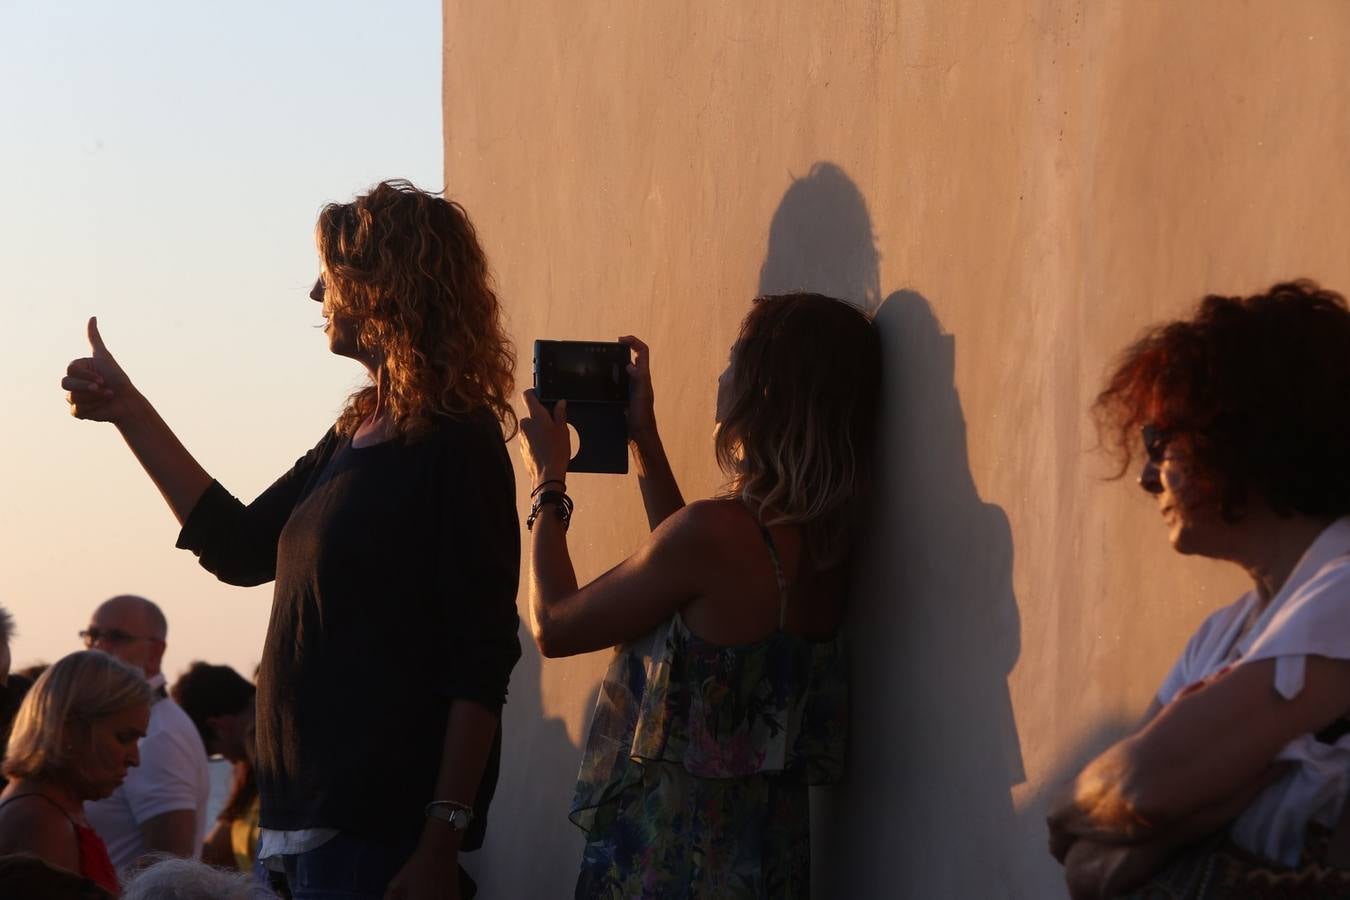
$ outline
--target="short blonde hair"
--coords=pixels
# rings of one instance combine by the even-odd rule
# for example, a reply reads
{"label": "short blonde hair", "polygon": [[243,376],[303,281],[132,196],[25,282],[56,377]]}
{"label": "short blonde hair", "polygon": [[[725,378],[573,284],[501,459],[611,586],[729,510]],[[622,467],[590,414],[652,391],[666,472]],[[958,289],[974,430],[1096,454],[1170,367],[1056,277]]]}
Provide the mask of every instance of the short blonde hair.
{"label": "short blonde hair", "polygon": [[67,655],[46,670],[29,691],[17,712],[3,765],[3,774],[10,779],[45,776],[60,771],[70,765],[65,740],[67,727],[74,723],[90,723],[138,704],[150,705],[154,694],[139,671],[100,651],[86,650]]}

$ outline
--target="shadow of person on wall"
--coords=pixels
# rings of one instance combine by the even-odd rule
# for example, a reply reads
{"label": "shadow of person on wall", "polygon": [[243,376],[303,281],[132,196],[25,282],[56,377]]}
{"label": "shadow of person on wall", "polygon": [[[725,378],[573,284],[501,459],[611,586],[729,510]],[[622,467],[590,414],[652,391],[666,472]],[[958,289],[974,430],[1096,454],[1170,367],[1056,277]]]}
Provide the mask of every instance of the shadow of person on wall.
{"label": "shadow of person on wall", "polygon": [[955,337],[944,332],[929,302],[913,291],[897,291],[881,302],[879,260],[865,198],[840,167],[822,161],[790,186],[774,215],[759,283],[760,294],[807,290],[838,296],[873,311],[882,340],[884,380],[873,516],[857,561],[846,632],[852,663],[852,704],[849,770],[843,784],[813,792],[813,882],[818,896],[1008,897],[1019,841],[1010,788],[1025,779],[1007,679],[1020,653],[1020,622],[1012,584],[1012,538],[1003,509],[981,501],[969,468],[965,423],[954,381]]}
{"label": "shadow of person on wall", "polygon": [[766,255],[759,276],[758,296],[798,292],[813,292],[846,300],[870,312],[876,312],[880,299],[879,259],[865,198],[844,171],[830,162],[817,162],[805,177],[794,179],[779,204],[770,225]]}
{"label": "shadow of person on wall", "polygon": [[546,716],[542,696],[542,659],[527,628],[521,627],[522,656],[511,676],[509,699],[503,710],[503,742],[500,778],[492,804],[484,845],[480,850],[460,856],[462,864],[478,884],[480,898],[570,896],[581,858],[582,832],[567,819],[581,756],[581,749],[569,736],[563,718]]}

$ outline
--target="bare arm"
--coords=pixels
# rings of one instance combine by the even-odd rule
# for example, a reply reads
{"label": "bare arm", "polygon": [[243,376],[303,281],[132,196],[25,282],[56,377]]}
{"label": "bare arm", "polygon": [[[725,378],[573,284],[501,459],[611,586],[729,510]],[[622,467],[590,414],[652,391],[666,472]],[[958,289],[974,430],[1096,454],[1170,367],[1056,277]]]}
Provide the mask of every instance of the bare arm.
{"label": "bare arm", "polygon": [[1136,734],[1114,745],[1085,768],[1075,781],[1073,802],[1063,811],[1061,824],[1075,834],[1128,844],[1149,837],[1203,809],[1216,806],[1262,778],[1281,748],[1300,735],[1315,732],[1350,709],[1350,661],[1311,656],[1306,658],[1304,687],[1293,699],[1286,699],[1273,689],[1275,661],[1270,659],[1240,664],[1199,689],[1179,697]]}
{"label": "bare arm", "polygon": [[[473,701],[455,698],[451,703],[434,796],[427,800],[445,800],[473,807],[495,736],[499,715]],[[390,885],[386,894],[387,900],[422,899],[450,900],[458,897],[458,853],[464,834],[443,820],[427,817],[417,848]]]}
{"label": "bare arm", "polygon": [[[1071,785],[1067,795],[1051,805],[1051,811],[1047,819],[1050,852],[1058,862],[1067,865],[1067,858],[1079,836],[1065,827],[1074,820],[1074,799]],[[1161,711],[1162,705],[1155,695],[1132,733],[1137,733],[1145,728]]]}
{"label": "bare arm", "polygon": [[229,868],[233,868],[235,864],[231,831],[232,827],[231,822],[218,819],[203,842],[201,858],[202,862],[214,866]]}
{"label": "bare arm", "polygon": [[160,852],[182,857],[192,857],[197,849],[197,816],[193,809],[171,811],[154,816],[139,824],[139,829],[147,848],[147,852]]}
{"label": "bare arm", "polygon": [[638,482],[650,528],[654,530],[669,516],[683,507],[685,502],[672,471],[660,437],[654,425],[651,430],[640,435],[630,435],[630,443],[637,470]]}
{"label": "bare arm", "polygon": [[24,852],[32,853],[51,865],[77,873],[80,872],[78,845],[74,827],[65,816],[45,801],[37,799],[28,799],[7,807],[0,829],[0,854]]}
{"label": "bare arm", "polygon": [[667,458],[657,427],[654,411],[654,397],[650,373],[650,351],[646,344],[634,336],[624,336],[619,340],[630,348],[634,355],[634,362],[628,366],[631,388],[631,395],[628,416],[630,446],[637,469],[638,482],[650,528],[654,530],[670,515],[684,506],[685,502]]}
{"label": "bare arm", "polygon": [[1154,836],[1135,843],[1124,844],[1082,839],[1075,841],[1064,859],[1066,883],[1073,900],[1115,897],[1139,888],[1164,867],[1177,852],[1188,845],[1208,837],[1229,825],[1282,770],[1272,766],[1265,775],[1222,803],[1195,812]]}
{"label": "bare arm", "polygon": [[702,591],[698,580],[715,548],[708,546],[706,530],[699,525],[700,504],[682,508],[662,522],[637,552],[587,585],[577,586],[561,522],[547,508],[536,522],[533,532],[529,582],[530,592],[531,629],[542,655],[549,657],[568,656],[611,647],[642,636],[667,619]]}
{"label": "bare arm", "polygon": [[103,343],[95,319],[91,318],[87,327],[92,356],[71,361],[61,385],[67,392],[72,415],[78,418],[113,422],[182,525],[212,480],[147,400],[139,392]]}
{"label": "bare arm", "polygon": [[140,412],[117,423],[118,430],[169,506],[179,524],[183,524],[212,481],[211,477],[187,450],[149,402],[141,398]]}
{"label": "bare arm", "polygon": [[1275,660],[1244,663],[1187,692],[1155,715],[1135,734],[1113,746],[1086,767],[1074,784],[1072,797],[1050,815],[1051,850],[1064,864],[1074,898],[1104,896],[1136,885],[1153,873],[1178,848],[1217,831],[1242,812],[1284,769],[1272,763],[1280,749],[1297,736],[1317,731],[1350,708],[1350,662],[1309,655],[1306,660],[1304,687],[1296,697],[1287,700],[1273,689]]}
{"label": "bare arm", "polygon": [[[684,506],[663,519],[645,543],[635,554],[582,588],[578,586],[567,545],[565,528],[551,505],[543,507],[532,528],[529,579],[531,631],[543,656],[567,656],[614,646],[645,634],[700,593],[701,581],[717,548],[698,519],[704,514],[701,505]],[[524,393],[530,415],[521,419],[522,457],[536,483],[564,479],[570,454],[565,402],[560,402],[550,415],[531,390]]]}

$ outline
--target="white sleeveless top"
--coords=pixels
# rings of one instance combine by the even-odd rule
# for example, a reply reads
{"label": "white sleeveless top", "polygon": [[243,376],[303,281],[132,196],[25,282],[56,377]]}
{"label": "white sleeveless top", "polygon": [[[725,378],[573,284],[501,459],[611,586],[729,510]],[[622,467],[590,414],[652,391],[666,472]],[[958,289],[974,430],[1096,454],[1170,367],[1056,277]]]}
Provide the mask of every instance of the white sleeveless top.
{"label": "white sleeveless top", "polygon": [[[1350,517],[1344,517],[1327,527],[1307,550],[1286,581],[1244,636],[1241,630],[1260,602],[1254,589],[1210,616],[1190,639],[1182,655],[1167,676],[1156,697],[1166,706],[1187,686],[1202,680],[1230,664],[1275,659],[1274,688],[1286,699],[1294,698],[1303,688],[1306,655],[1316,655],[1336,659],[1350,659]],[[1229,834],[1236,844],[1252,852],[1287,865],[1297,865],[1310,821],[1334,828],[1340,818],[1350,784],[1350,733],[1327,745],[1309,734],[1294,739],[1281,750],[1275,760],[1295,762],[1298,766],[1265,789],[1233,824]]]}

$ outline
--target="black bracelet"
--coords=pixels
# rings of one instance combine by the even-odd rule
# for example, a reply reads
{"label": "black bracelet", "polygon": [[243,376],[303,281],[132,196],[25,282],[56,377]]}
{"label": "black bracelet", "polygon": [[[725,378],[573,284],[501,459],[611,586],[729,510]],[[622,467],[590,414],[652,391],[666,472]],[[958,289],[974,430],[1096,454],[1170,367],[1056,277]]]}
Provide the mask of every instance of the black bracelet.
{"label": "black bracelet", "polygon": [[532,490],[530,497],[533,498],[539,495],[544,489],[547,484],[557,484],[565,492],[566,489],[565,482],[559,479],[548,479],[543,481]]}
{"label": "black bracelet", "polygon": [[566,533],[570,523],[570,519],[573,508],[573,501],[564,491],[543,491],[535,499],[526,521],[527,531],[532,531],[533,525],[544,506],[549,505],[554,506],[557,517],[562,524]]}

